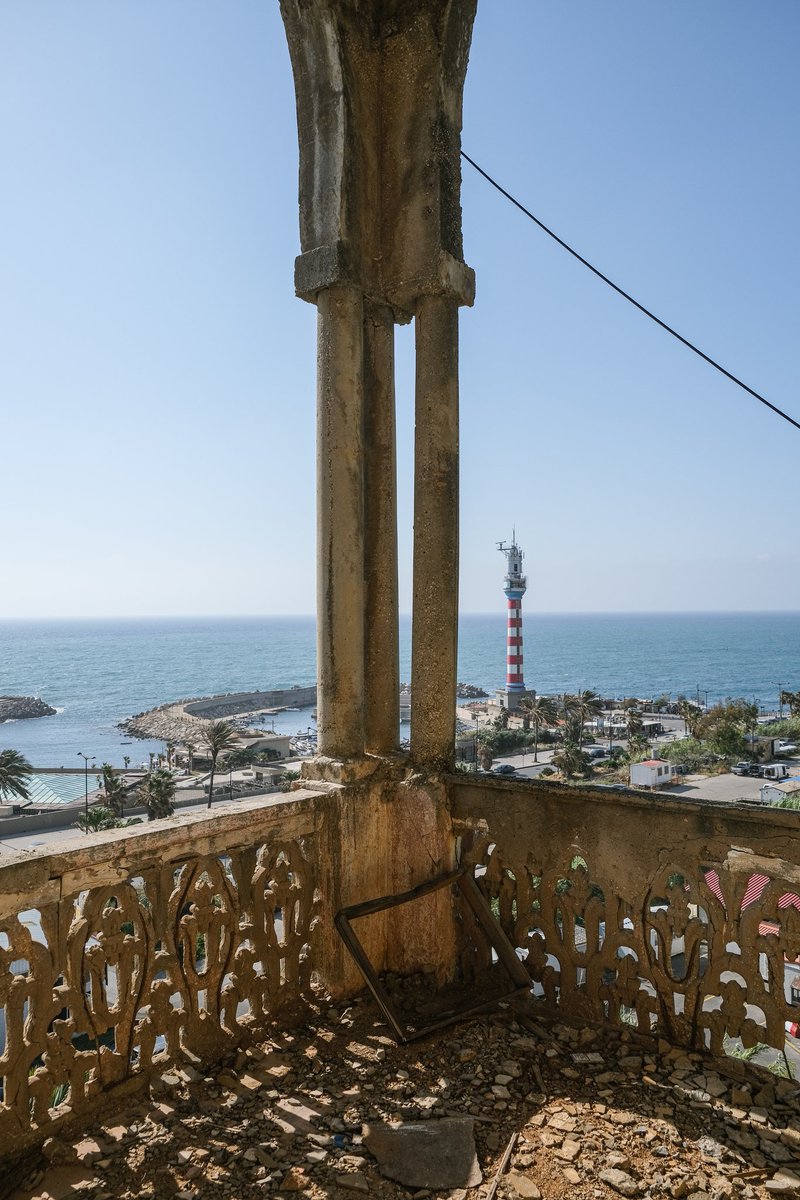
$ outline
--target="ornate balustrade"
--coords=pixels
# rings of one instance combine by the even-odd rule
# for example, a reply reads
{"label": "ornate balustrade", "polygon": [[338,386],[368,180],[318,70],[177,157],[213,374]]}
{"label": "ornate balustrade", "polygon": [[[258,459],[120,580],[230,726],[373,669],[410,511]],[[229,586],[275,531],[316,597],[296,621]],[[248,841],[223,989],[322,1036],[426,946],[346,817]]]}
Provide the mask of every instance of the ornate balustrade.
{"label": "ornate balustrade", "polygon": [[[316,976],[336,995],[357,990],[362,984],[332,925],[337,907],[405,889],[451,868],[455,850],[470,865],[509,937],[522,953],[541,1004],[571,1022],[631,1022],[676,1044],[724,1053],[726,1036],[782,1047],[785,1021],[795,1017],[790,985],[800,966],[800,817],[791,811],[738,808],[637,794],[450,776],[446,782],[453,827],[441,783],[429,790],[400,770],[391,779],[233,803],[200,815],[87,837],[86,842],[55,853],[42,850],[0,860],[0,1146],[19,1154],[66,1123],[86,1127],[95,1111],[173,1063],[204,1066],[288,1014]],[[461,964],[466,979],[499,971],[483,938],[441,893],[441,907],[414,914],[415,905],[370,919],[365,940],[377,969],[436,970],[444,980]]]}
{"label": "ornate balustrade", "polygon": [[233,1047],[300,995],[310,979],[316,906],[314,846],[321,796],[296,792],[290,802],[245,801],[205,814],[98,835],[73,848],[15,856],[0,863],[0,1146],[17,1152],[37,1142],[66,1120],[84,1124],[94,1107],[107,1102],[109,1091],[137,1087],[170,1062],[206,1062]]}
{"label": "ornate balustrade", "polygon": [[[724,1054],[725,1037],[739,1038],[747,1048],[759,1042],[783,1048],[786,1020],[797,1020],[800,1010],[791,1004],[791,983],[800,970],[800,814],[792,811],[736,807],[626,792],[459,778],[452,779],[450,794],[464,861],[475,864],[477,877],[513,944],[523,952],[537,994],[546,1007],[572,1022],[628,1022],[677,1044]],[[476,936],[471,969],[491,969],[491,950]]]}

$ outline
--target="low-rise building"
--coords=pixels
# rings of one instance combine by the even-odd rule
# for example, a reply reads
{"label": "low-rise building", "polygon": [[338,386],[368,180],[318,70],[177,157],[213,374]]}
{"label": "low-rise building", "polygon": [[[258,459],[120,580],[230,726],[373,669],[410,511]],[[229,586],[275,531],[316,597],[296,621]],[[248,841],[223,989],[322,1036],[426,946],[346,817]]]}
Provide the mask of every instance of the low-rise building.
{"label": "low-rise building", "polygon": [[637,763],[632,763],[630,767],[630,784],[634,787],[642,787],[655,788],[670,784],[676,776],[676,771],[674,765],[666,761],[657,759],[652,759]]}
{"label": "low-rise building", "polygon": [[285,759],[291,757],[290,735],[286,734],[279,734],[272,732],[260,732],[255,734],[241,736],[237,741],[237,748],[251,750],[254,754],[271,759]]}
{"label": "low-rise building", "polygon": [[790,796],[800,797],[800,778],[791,778],[784,781],[769,781],[762,784],[759,790],[761,803],[774,805]]}

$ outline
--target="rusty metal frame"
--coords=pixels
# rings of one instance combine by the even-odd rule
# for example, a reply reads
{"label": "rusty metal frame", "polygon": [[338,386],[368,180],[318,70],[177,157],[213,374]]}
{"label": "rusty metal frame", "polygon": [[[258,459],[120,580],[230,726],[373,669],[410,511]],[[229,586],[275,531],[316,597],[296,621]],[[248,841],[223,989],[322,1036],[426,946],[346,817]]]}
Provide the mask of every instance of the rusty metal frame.
{"label": "rusty metal frame", "polygon": [[[463,867],[426,882],[411,890],[397,895],[390,895],[342,908],[334,917],[335,926],[383,1014],[395,1039],[400,1043],[411,1042],[465,1018],[487,1010],[502,1002],[530,992],[533,984],[530,976],[501,927],[494,917],[469,868]],[[515,986],[508,993],[466,1007],[419,1028],[410,1028],[402,1022],[387,992],[351,924],[354,920],[411,902],[446,887],[456,885]]]}

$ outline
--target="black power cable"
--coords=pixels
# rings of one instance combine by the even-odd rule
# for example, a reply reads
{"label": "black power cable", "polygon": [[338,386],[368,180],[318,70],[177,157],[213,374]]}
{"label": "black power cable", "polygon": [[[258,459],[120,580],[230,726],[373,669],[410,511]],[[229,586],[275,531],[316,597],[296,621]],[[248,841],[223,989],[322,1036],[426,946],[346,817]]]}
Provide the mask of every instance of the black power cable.
{"label": "black power cable", "polygon": [[485,180],[571,255],[645,315],[711,366],[758,401],[799,430],[800,423],[750,387],[661,319],[603,273],[568,244],[531,212],[474,161],[471,157],[461,150],[461,155]]}

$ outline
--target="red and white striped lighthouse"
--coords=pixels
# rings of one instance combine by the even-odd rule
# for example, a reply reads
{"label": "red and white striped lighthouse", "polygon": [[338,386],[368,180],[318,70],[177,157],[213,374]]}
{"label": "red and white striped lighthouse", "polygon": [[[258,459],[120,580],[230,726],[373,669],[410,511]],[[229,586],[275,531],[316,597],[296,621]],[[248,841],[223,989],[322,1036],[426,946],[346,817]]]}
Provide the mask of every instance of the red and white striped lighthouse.
{"label": "red and white striped lighthouse", "polygon": [[507,600],[507,641],[506,690],[508,694],[508,708],[515,708],[520,694],[525,692],[523,666],[522,598],[527,588],[527,581],[522,572],[523,553],[517,544],[514,531],[512,535],[512,543],[508,546],[503,542],[498,543],[498,549],[506,555],[507,565],[504,590]]}

